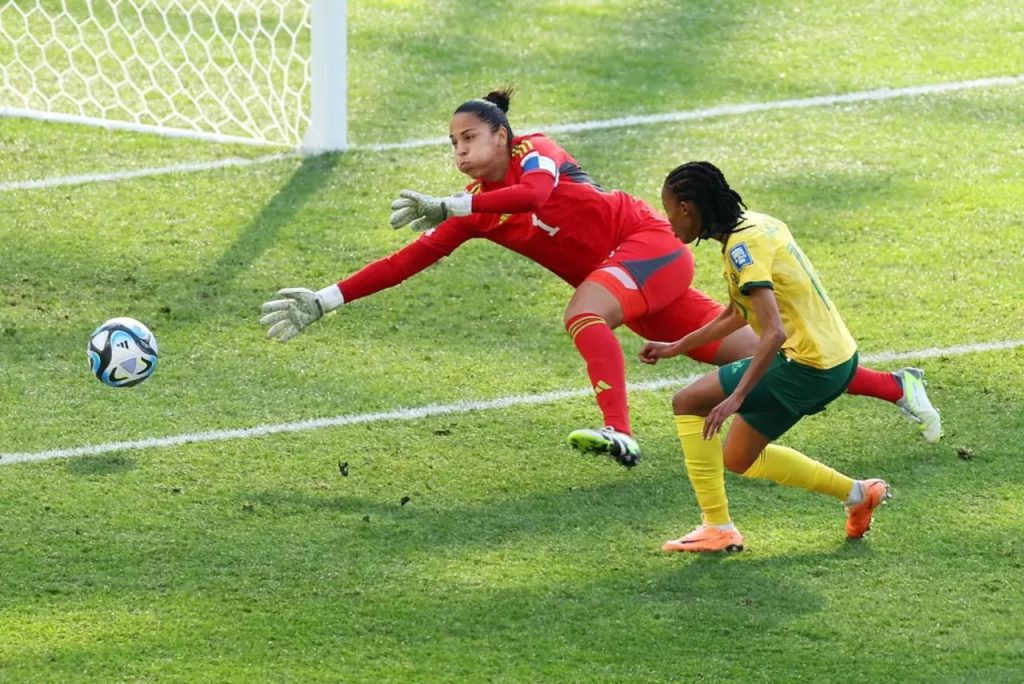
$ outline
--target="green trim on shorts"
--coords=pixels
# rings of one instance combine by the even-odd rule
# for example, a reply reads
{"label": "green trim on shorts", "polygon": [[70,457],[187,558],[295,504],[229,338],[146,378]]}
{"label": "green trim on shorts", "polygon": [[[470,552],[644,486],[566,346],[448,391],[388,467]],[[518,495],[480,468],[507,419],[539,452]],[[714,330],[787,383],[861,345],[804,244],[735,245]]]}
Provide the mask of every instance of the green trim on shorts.
{"label": "green trim on shorts", "polygon": [[[744,401],[738,413],[755,429],[770,440],[775,440],[805,416],[823,411],[825,407],[844,392],[852,379],[858,363],[857,352],[847,361],[827,370],[818,369],[787,359],[780,350],[765,374]],[[719,382],[726,395],[732,395],[750,364],[752,356],[723,366],[718,370]]]}

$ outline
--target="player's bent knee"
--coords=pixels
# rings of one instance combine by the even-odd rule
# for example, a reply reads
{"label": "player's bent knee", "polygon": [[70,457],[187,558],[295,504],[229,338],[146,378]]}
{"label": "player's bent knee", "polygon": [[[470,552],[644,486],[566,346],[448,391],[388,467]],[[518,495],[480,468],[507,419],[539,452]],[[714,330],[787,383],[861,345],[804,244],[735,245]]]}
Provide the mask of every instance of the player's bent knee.
{"label": "player's bent knee", "polygon": [[676,393],[673,397],[672,404],[674,415],[700,415],[698,408],[698,402],[694,401],[693,393],[688,391],[688,388],[684,388]]}
{"label": "player's bent knee", "polygon": [[725,467],[730,471],[742,475],[749,469],[750,464],[741,459],[733,458],[726,456],[723,461]]}

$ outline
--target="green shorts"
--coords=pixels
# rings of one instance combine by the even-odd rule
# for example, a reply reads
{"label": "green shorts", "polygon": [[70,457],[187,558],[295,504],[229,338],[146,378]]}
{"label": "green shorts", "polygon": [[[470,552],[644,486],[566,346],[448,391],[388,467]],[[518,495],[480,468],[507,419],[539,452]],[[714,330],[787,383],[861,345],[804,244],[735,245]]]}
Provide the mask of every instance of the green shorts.
{"label": "green shorts", "polygon": [[[753,427],[770,440],[775,440],[805,416],[820,412],[832,401],[845,392],[854,375],[858,362],[857,352],[847,361],[827,370],[817,369],[788,359],[780,352],[740,407],[739,414]],[[720,384],[726,395],[730,395],[736,388],[751,362],[752,356],[723,366],[718,371]]]}

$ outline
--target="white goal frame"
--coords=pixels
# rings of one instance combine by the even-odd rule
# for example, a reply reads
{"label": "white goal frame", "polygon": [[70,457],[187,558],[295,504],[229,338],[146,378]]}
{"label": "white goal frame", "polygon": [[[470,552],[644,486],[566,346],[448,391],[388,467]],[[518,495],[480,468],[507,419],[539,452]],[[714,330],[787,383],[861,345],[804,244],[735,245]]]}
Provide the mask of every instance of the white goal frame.
{"label": "white goal frame", "polygon": [[[347,149],[347,0],[0,0],[0,116],[90,125],[226,143],[295,148],[310,154]],[[282,19],[280,26],[265,23],[276,14]],[[224,53],[242,58],[231,63]],[[169,30],[173,24],[184,36]],[[287,25],[284,18],[299,18]]]}

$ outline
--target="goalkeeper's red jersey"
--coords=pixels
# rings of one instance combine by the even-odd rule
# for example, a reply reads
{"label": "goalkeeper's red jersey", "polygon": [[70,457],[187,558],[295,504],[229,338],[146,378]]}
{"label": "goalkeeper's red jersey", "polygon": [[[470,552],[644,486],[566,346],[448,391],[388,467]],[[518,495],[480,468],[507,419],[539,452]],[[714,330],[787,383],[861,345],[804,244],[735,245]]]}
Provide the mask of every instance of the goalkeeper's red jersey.
{"label": "goalkeeper's red jersey", "polygon": [[449,254],[467,240],[481,237],[521,254],[551,271],[575,287],[608,258],[626,238],[640,231],[658,231],[658,243],[665,235],[675,240],[669,223],[647,203],[624,192],[604,190],[587,175],[572,156],[543,134],[532,134],[513,138],[511,163],[505,176],[499,183],[476,179],[466,187],[473,196],[473,214],[450,218],[394,254],[372,263],[338,284],[347,302],[399,283]]}
{"label": "goalkeeper's red jersey", "polygon": [[[447,220],[419,239],[445,256],[470,238],[485,238],[523,255],[550,270],[574,286],[579,285],[628,236],[639,230],[663,230],[671,233],[670,225],[645,202],[620,191],[605,191],[586,174],[572,156],[543,134],[534,134],[513,138],[511,163],[505,176],[499,183],[478,179],[467,185],[467,192],[474,194],[473,215]],[[550,193],[540,205],[527,212],[517,212],[506,210],[519,208],[518,199],[528,205],[529,197],[507,197],[505,211],[501,202],[486,203],[493,191],[523,184],[524,178],[534,174],[547,174],[554,181]],[[493,206],[495,213],[477,213]]]}

